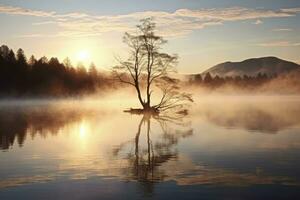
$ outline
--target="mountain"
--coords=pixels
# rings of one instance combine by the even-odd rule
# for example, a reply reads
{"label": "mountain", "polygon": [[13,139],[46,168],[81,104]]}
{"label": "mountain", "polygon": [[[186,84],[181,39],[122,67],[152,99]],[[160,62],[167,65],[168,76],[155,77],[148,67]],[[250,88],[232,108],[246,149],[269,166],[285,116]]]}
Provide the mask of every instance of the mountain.
{"label": "mountain", "polygon": [[201,74],[205,74],[209,72],[212,76],[216,76],[217,75],[222,77],[229,76],[241,76],[246,75],[251,76],[255,76],[259,73],[266,74],[270,76],[271,75],[277,74],[278,75],[285,74],[294,70],[299,69],[300,69],[300,65],[299,65],[295,63],[280,59],[276,57],[263,57],[259,58],[253,58],[245,60],[241,62],[227,62],[219,64],[210,68]]}

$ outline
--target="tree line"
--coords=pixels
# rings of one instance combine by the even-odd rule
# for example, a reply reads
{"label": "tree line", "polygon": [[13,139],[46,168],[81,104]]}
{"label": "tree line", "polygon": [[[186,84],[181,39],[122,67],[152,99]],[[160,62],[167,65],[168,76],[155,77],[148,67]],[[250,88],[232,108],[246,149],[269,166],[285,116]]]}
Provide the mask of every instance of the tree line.
{"label": "tree line", "polygon": [[2,45],[0,48],[0,96],[7,96],[63,96],[87,94],[95,92],[98,88],[103,88],[109,84],[109,78],[99,72],[94,64],[91,64],[87,71],[84,65],[79,63],[77,67],[72,66],[70,59],[66,58],[62,63],[56,58],[53,57],[49,59],[45,56],[37,59],[32,55],[29,59],[27,59],[23,50],[19,48],[16,53],[6,45]]}
{"label": "tree line", "polygon": [[[184,99],[188,97],[177,91],[178,81],[167,76],[168,67],[173,67],[170,61],[176,61],[176,57],[173,57],[166,54],[157,53],[153,50],[155,45],[143,44],[145,38],[150,41],[156,41],[162,39],[152,33],[152,23],[149,32],[143,35],[133,36],[127,34],[127,41],[130,47],[136,49],[138,53],[134,54],[132,58],[127,61],[122,61],[120,65],[116,67],[112,74],[102,72],[98,71],[95,65],[91,64],[88,69],[84,65],[79,63],[76,67],[72,65],[70,59],[66,58],[62,63],[56,58],[48,58],[44,56],[38,59],[32,55],[28,60],[22,49],[18,49],[16,53],[6,45],[0,46],[0,97],[25,97],[29,96],[42,97],[75,96],[79,95],[90,94],[109,88],[116,88],[120,87],[119,81],[127,82],[137,88],[138,94],[141,93],[141,88],[148,88],[146,98],[141,95],[140,100],[143,105],[150,104],[151,87],[152,79],[155,81],[156,87],[159,87],[163,93],[162,102],[168,106],[169,100],[177,102],[180,97]],[[242,88],[247,88],[254,89],[275,80],[299,80],[298,76],[293,78],[289,74],[285,76],[277,76],[277,74],[270,75],[259,73],[255,76],[239,76],[229,77],[213,76],[209,73],[189,76],[188,81],[182,84],[198,86],[202,86],[211,89],[215,89],[227,85]],[[143,59],[152,64],[153,63],[154,68],[149,67],[149,71],[147,67],[137,65],[131,62],[138,60],[140,64]],[[148,58],[156,59],[160,62],[150,62]],[[131,41],[136,43],[138,48],[131,46]],[[167,61],[167,65],[162,61]],[[147,24],[143,26],[147,27]],[[116,71],[118,76],[116,77]]]}
{"label": "tree line", "polygon": [[266,83],[277,78],[277,74],[270,76],[264,73],[259,73],[255,76],[250,76],[246,75],[240,76],[231,76],[221,77],[217,75],[213,77],[209,72],[205,74],[198,74],[194,75],[188,79],[188,83],[193,85],[206,87],[212,89],[228,85],[245,88],[252,88],[261,86]]}

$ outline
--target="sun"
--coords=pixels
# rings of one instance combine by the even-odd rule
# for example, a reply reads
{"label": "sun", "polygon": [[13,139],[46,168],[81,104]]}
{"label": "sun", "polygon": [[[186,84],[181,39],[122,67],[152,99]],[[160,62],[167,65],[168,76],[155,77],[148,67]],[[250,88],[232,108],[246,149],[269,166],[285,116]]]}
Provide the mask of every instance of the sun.
{"label": "sun", "polygon": [[77,57],[79,61],[83,62],[87,62],[90,58],[90,52],[87,50],[81,50],[80,52],[79,50]]}

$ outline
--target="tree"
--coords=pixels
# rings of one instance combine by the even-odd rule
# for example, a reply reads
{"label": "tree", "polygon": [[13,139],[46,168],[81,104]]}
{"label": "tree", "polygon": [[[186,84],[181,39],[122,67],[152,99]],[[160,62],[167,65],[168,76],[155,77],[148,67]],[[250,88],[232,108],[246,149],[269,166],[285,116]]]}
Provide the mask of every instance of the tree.
{"label": "tree", "polygon": [[205,84],[212,84],[210,83],[214,80],[213,79],[210,73],[209,72],[207,73],[206,74],[203,81],[204,81]]}
{"label": "tree", "polygon": [[63,61],[64,66],[67,68],[72,68],[73,67],[71,61],[67,56]]}
{"label": "tree", "polygon": [[19,50],[18,48],[17,55],[17,60],[19,64],[24,65],[26,64],[26,57],[24,51],[20,48]]}
{"label": "tree", "polygon": [[220,86],[224,83],[224,79],[221,77],[217,75],[213,78],[212,86],[213,85],[215,87],[219,87]]}
{"label": "tree", "polygon": [[48,62],[48,58],[46,56],[44,56],[42,57],[37,61],[41,64],[47,64]]}
{"label": "tree", "polygon": [[199,84],[201,84],[203,80],[202,79],[202,78],[201,74],[196,74],[195,77],[195,82]]}
{"label": "tree", "polygon": [[16,62],[16,58],[14,53],[13,50],[10,50],[8,54],[7,59],[8,63],[13,64],[17,63]]}
{"label": "tree", "polygon": [[31,66],[33,66],[37,61],[35,57],[34,56],[33,54],[29,59],[28,64]]}
{"label": "tree", "polygon": [[[171,73],[176,72],[175,67],[178,58],[177,55],[172,55],[162,52],[161,53],[162,46],[168,42],[161,37],[155,34],[155,24],[151,18],[142,19],[140,25],[138,25],[135,34],[125,33],[123,41],[129,48],[129,58],[125,61],[118,59],[120,65],[113,67],[113,75],[122,83],[127,84],[135,88],[139,102],[143,108],[138,110],[142,112],[158,113],[161,110],[166,110],[166,109],[182,107],[184,101],[191,101],[191,95],[179,92],[178,81],[170,77]],[[152,105],[151,98],[155,88],[160,90],[162,95],[158,104]]]}
{"label": "tree", "polygon": [[82,62],[78,62],[77,65],[77,72],[80,74],[87,74],[87,71],[83,63]]}
{"label": "tree", "polygon": [[6,59],[8,55],[10,50],[8,47],[9,46],[3,45],[0,47],[0,56],[5,59],[5,57]]}
{"label": "tree", "polygon": [[98,72],[95,64],[92,62],[89,67],[88,71],[89,75],[93,78],[96,78],[98,74]]}

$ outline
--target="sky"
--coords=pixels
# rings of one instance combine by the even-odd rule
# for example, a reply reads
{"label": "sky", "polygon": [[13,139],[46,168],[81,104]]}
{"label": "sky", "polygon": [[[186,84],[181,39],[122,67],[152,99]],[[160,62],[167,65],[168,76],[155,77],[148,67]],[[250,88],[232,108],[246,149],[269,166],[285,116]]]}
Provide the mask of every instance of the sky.
{"label": "sky", "polygon": [[0,0],[0,45],[5,44],[14,49],[23,48],[28,58],[32,54],[39,58],[40,56],[57,57],[61,60],[69,56],[75,66],[80,61],[87,66],[93,61],[99,69],[107,69],[116,64],[116,57],[126,58],[127,47],[122,43],[122,36],[126,31],[131,33],[142,18],[153,17],[157,25],[157,33],[169,41],[162,49],[166,52],[179,55],[178,69],[179,73],[196,73],[201,72],[217,64],[228,61],[241,61],[252,57],[274,56],[295,62],[300,63],[300,0],[182,0],[80,0]]}

